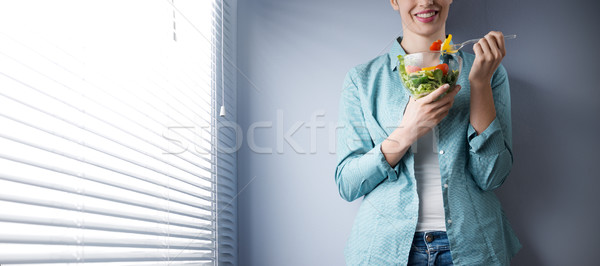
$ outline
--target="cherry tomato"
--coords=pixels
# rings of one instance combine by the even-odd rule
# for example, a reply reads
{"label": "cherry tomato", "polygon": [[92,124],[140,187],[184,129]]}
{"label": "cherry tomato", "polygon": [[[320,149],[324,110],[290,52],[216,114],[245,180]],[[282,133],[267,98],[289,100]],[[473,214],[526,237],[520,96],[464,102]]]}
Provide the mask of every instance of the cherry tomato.
{"label": "cherry tomato", "polygon": [[449,66],[445,63],[441,64],[440,64],[435,67],[437,69],[438,69],[442,70],[443,74],[443,75],[447,75],[449,70]]}
{"label": "cherry tomato", "polygon": [[438,41],[433,42],[431,46],[430,45],[430,50],[433,51],[440,51],[442,43],[444,43],[440,40],[436,40]]}

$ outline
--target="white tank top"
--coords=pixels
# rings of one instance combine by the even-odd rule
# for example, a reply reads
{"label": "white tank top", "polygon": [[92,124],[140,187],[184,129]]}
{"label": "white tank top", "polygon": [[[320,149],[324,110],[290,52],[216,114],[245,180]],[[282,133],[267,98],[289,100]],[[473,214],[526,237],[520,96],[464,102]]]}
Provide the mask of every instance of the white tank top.
{"label": "white tank top", "polygon": [[441,184],[441,176],[438,158],[437,143],[434,132],[435,127],[425,135],[419,138],[416,145],[411,148],[415,156],[414,159],[415,160],[414,167],[417,184],[417,190],[419,198],[419,216],[416,231],[420,232],[427,231],[446,231],[445,222],[445,217]]}

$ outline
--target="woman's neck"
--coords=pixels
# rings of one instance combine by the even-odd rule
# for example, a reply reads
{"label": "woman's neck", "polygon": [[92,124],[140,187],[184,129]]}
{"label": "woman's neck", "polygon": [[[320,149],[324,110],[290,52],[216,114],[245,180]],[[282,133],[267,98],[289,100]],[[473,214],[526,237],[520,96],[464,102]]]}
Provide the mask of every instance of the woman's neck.
{"label": "woman's neck", "polygon": [[433,34],[426,36],[417,34],[410,31],[404,30],[404,34],[402,40],[401,45],[404,50],[407,54],[418,52],[428,51],[432,43],[437,40],[441,40],[443,41],[446,37],[444,28]]}

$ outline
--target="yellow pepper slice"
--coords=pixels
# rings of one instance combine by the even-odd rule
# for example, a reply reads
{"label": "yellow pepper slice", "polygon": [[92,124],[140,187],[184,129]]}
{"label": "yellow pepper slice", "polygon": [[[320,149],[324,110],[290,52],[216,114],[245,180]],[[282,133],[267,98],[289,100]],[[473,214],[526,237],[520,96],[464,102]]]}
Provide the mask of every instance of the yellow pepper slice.
{"label": "yellow pepper slice", "polygon": [[447,38],[446,38],[442,44],[441,48],[441,52],[444,53],[451,53],[454,51],[450,50],[450,42],[452,38],[452,36],[450,33]]}

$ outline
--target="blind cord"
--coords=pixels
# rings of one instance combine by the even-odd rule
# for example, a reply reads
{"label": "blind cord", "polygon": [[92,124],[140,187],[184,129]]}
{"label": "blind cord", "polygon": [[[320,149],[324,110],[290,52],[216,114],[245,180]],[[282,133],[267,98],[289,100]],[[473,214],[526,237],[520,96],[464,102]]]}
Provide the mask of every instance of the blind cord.
{"label": "blind cord", "polygon": [[221,117],[225,117],[226,113],[225,109],[224,90],[225,90],[224,83],[224,51],[223,53],[224,45],[224,16],[224,11],[223,13],[224,7],[224,0],[221,0],[221,82],[222,96],[221,94],[222,100],[222,104],[220,110],[220,115]]}

